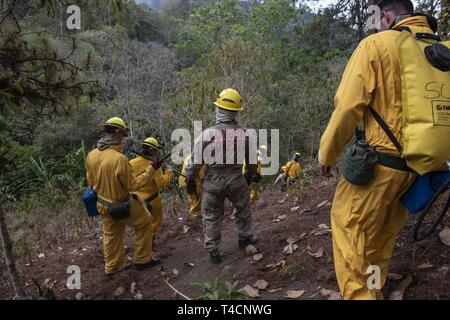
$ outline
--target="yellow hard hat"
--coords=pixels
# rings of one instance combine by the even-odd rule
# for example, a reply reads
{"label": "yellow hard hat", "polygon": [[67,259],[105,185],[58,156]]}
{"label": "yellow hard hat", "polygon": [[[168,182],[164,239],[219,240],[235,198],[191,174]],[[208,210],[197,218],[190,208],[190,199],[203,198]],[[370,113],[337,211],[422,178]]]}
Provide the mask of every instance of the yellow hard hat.
{"label": "yellow hard hat", "polygon": [[126,137],[128,134],[128,129],[126,124],[124,120],[118,117],[113,117],[109,119],[104,123],[99,126],[103,129],[106,127],[113,127],[119,129]]}
{"label": "yellow hard hat", "polygon": [[231,111],[240,111],[243,109],[241,105],[241,97],[239,93],[235,90],[230,88],[221,92],[219,96],[214,104],[220,108]]}
{"label": "yellow hard hat", "polygon": [[150,137],[146,139],[145,139],[143,143],[141,144],[147,146],[153,149],[159,149],[161,148],[156,138]]}
{"label": "yellow hard hat", "polygon": [[259,150],[264,151],[268,151],[268,149],[267,145],[261,145],[259,149]]}
{"label": "yellow hard hat", "polygon": [[298,152],[296,152],[295,155],[295,157],[301,157],[301,154]]}

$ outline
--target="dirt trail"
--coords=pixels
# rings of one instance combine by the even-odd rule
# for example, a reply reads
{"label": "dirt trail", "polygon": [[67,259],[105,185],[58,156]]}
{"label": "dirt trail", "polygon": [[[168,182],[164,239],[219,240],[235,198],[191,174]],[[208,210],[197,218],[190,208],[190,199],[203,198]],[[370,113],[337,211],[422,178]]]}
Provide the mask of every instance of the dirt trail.
{"label": "dirt trail", "polygon": [[[229,207],[222,230],[222,252],[224,260],[220,265],[211,265],[203,246],[203,236],[200,230],[183,233],[183,225],[178,216],[166,219],[163,231],[156,243],[156,254],[163,259],[162,267],[140,272],[130,269],[110,278],[103,274],[103,256],[100,238],[86,239],[78,243],[72,243],[52,252],[44,252],[45,257],[37,258],[32,263],[18,262],[29,292],[36,294],[37,287],[32,279],[42,287],[41,292],[46,298],[74,299],[79,290],[69,290],[66,286],[66,269],[70,264],[81,267],[81,290],[84,299],[134,299],[129,289],[134,281],[144,299],[176,299],[180,298],[162,280],[167,279],[174,287],[191,298],[197,298],[201,293],[201,288],[194,287],[194,283],[212,281],[217,275],[226,280],[239,280],[239,288],[253,284],[261,278],[269,283],[267,289],[258,291],[262,299],[285,299],[287,290],[306,290],[300,299],[328,299],[319,292],[324,288],[333,292],[338,291],[333,268],[329,216],[335,184],[324,180],[314,187],[304,189],[297,204],[292,196],[281,202],[283,195],[276,190],[268,189],[263,192],[263,199],[253,206],[254,228],[260,239],[256,249],[264,256],[259,262],[237,246],[237,236]],[[390,272],[403,276],[412,275],[412,283],[406,290],[405,299],[450,299],[450,287],[448,271],[450,266],[450,254],[448,248],[436,237],[420,243],[413,243],[411,239],[411,226],[407,225],[399,236],[391,265]],[[384,289],[386,298],[402,282],[394,275]],[[0,298],[12,298],[11,289],[7,287],[5,281],[0,281]],[[283,251],[289,238],[294,248],[298,247],[292,254],[286,255]],[[128,235],[126,252],[128,257],[132,256],[131,234]],[[125,293],[116,298],[114,294],[119,287],[125,288]],[[424,268],[416,268],[424,263],[430,264]]]}

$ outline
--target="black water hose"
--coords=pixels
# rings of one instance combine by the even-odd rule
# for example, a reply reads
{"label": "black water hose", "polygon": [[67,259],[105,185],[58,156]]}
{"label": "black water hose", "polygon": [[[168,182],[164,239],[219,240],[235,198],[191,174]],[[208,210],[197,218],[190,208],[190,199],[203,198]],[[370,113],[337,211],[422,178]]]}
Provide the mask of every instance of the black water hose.
{"label": "black water hose", "polygon": [[417,222],[415,226],[414,232],[413,236],[415,241],[421,241],[433,235],[438,227],[442,222],[449,208],[450,204],[450,194],[445,205],[441,213],[430,229],[423,236],[419,236],[419,231],[422,225],[424,218],[428,215],[429,211],[440,195],[447,191],[450,187],[450,179],[448,179],[438,190],[433,196],[427,204],[424,210],[419,214]]}

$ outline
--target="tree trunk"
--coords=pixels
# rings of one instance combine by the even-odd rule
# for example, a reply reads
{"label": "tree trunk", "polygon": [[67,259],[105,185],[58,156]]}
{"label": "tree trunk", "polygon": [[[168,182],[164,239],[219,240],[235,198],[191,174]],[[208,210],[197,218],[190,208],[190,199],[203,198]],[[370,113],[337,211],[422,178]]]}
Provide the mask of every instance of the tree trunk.
{"label": "tree trunk", "polygon": [[4,210],[0,202],[0,238],[3,249],[3,255],[8,269],[15,293],[15,299],[22,299],[26,298],[22,282],[18,273],[15,262],[12,249],[12,245],[7,228]]}

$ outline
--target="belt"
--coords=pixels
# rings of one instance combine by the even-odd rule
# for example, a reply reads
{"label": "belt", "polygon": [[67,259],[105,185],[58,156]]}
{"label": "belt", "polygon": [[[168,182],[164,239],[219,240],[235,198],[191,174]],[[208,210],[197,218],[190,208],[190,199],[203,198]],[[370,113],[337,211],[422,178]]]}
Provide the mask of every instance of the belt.
{"label": "belt", "polygon": [[145,203],[149,203],[156,199],[159,195],[159,191],[156,192],[144,200]]}
{"label": "belt", "polygon": [[242,173],[242,165],[236,166],[232,166],[210,167],[208,166],[206,170],[206,174],[224,174],[226,175],[232,173]]}
{"label": "belt", "polygon": [[115,202],[105,200],[98,196],[97,197],[97,202],[98,202],[107,208],[112,204],[117,202],[121,202],[128,201],[129,199],[129,197],[127,197],[121,201],[113,201]]}
{"label": "belt", "polygon": [[408,166],[405,159],[399,157],[386,154],[375,151],[377,155],[378,159],[378,164],[393,169],[401,171],[410,172],[415,172],[415,171],[408,167]]}

